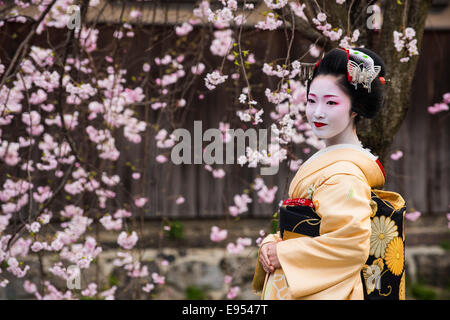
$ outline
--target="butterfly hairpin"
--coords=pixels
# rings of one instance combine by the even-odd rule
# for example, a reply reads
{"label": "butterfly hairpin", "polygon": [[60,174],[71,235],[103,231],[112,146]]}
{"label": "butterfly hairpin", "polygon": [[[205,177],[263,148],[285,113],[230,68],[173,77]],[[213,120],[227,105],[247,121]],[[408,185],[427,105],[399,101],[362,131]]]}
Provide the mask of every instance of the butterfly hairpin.
{"label": "butterfly hairpin", "polygon": [[362,84],[364,88],[368,89],[369,94],[371,90],[371,85],[372,81],[376,78],[381,70],[381,66],[375,66],[372,58],[362,52],[355,50],[350,49],[348,54],[358,62],[356,62],[350,59],[348,61],[347,68],[349,80],[355,87],[357,89],[358,82]]}

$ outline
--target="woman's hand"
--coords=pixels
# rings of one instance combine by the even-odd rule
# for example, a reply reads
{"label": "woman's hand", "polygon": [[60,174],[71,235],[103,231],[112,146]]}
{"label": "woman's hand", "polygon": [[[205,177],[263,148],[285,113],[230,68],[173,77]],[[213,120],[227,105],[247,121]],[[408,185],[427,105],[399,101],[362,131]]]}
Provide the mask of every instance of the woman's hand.
{"label": "woman's hand", "polygon": [[262,265],[264,270],[268,273],[271,273],[276,269],[281,267],[279,260],[278,260],[276,248],[277,242],[270,242],[263,245],[260,250],[260,257],[259,259]]}

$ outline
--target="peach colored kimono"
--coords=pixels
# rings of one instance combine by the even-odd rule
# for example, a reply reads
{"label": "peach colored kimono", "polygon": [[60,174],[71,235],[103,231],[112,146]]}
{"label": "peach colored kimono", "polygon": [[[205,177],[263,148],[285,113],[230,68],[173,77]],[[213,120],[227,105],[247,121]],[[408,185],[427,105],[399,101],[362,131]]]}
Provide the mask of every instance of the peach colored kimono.
{"label": "peach colored kimono", "polygon": [[372,212],[371,203],[371,187],[382,187],[385,183],[385,172],[379,160],[367,149],[349,144],[337,144],[322,149],[317,152],[301,166],[290,184],[289,198],[309,198],[314,202],[316,212],[321,218],[319,236],[315,237],[302,236],[280,238],[280,232],[268,235],[262,242],[261,246],[269,242],[277,241],[277,255],[282,267],[267,275],[259,262],[259,253],[251,290],[256,294],[261,294],[261,299],[364,299],[360,272],[369,255],[371,228],[370,216]]}

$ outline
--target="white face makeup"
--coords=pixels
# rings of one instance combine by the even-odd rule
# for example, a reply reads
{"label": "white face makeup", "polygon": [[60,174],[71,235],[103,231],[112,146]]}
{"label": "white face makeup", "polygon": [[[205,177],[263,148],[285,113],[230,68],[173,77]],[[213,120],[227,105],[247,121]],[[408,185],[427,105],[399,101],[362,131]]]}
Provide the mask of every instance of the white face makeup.
{"label": "white face makeup", "polygon": [[[353,129],[352,127],[353,121],[350,116],[351,102],[350,97],[342,91],[336,83],[336,77],[331,75],[320,75],[315,78],[311,84],[306,107],[306,114],[308,122],[312,127],[313,132],[318,138],[326,140],[326,145],[337,143],[344,143],[353,139],[356,133],[352,133]],[[318,127],[315,122],[325,123],[326,125]]]}

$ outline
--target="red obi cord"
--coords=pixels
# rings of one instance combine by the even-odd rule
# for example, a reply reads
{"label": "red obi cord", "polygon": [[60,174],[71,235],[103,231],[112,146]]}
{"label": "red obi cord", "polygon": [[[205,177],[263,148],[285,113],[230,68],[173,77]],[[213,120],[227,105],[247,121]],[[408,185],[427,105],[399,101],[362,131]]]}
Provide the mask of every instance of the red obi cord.
{"label": "red obi cord", "polygon": [[384,168],[378,158],[376,161],[376,162],[379,166],[383,174],[385,181],[386,179],[386,173]]}
{"label": "red obi cord", "polygon": [[314,204],[313,203],[310,199],[302,198],[296,198],[292,199],[288,199],[284,200],[282,205],[289,206],[309,206],[312,208],[314,208]]}

